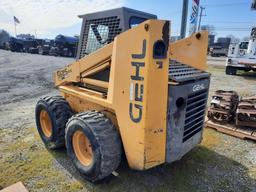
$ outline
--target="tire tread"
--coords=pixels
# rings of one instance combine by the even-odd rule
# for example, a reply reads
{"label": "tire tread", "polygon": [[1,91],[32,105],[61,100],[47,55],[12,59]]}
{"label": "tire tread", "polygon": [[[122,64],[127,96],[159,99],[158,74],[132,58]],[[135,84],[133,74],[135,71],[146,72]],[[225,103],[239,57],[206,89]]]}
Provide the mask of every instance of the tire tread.
{"label": "tire tread", "polygon": [[48,147],[52,149],[56,149],[64,146],[65,142],[65,133],[66,123],[68,120],[72,115],[72,111],[67,101],[61,96],[51,96],[53,97],[46,96],[38,101],[38,103],[41,102],[45,102],[48,106],[53,116],[53,117],[56,121],[57,135],[56,142],[53,143],[49,146]]}
{"label": "tire tread", "polygon": [[99,146],[101,154],[100,175],[99,173],[96,178],[90,178],[90,180],[94,182],[95,181],[102,179],[110,175],[113,171],[117,169],[121,161],[121,152],[122,154],[120,137],[118,132],[112,123],[103,113],[96,111],[89,111],[87,112],[83,112],[75,115],[71,118],[69,120],[67,124],[69,124],[74,118],[78,118],[84,122],[90,129],[93,133],[99,145]]}

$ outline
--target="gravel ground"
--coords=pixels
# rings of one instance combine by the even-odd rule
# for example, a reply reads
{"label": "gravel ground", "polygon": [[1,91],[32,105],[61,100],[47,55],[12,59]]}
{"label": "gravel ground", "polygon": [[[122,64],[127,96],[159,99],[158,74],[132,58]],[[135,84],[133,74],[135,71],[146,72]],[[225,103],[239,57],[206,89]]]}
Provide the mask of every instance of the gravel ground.
{"label": "gravel ground", "polygon": [[[0,163],[0,189],[21,180],[30,191],[147,191],[251,191],[256,192],[256,143],[242,140],[207,129],[205,129],[203,142],[189,153],[181,160],[172,164],[159,166],[144,172],[130,170],[124,161],[117,171],[119,176],[112,176],[100,183],[96,184],[92,184],[84,180],[76,171],[67,157],[64,149],[57,151],[49,151],[45,149],[39,137],[35,128],[34,117],[34,107],[38,99],[45,95],[55,95],[59,93],[54,89],[51,77],[53,71],[72,62],[74,59],[56,57],[44,56],[21,53],[14,53],[0,50]],[[249,95],[256,94],[255,77],[255,73],[241,73],[237,76],[228,76],[224,74],[224,68],[225,58],[208,58],[208,70],[212,73],[210,95],[217,89],[236,90],[242,95]]]}

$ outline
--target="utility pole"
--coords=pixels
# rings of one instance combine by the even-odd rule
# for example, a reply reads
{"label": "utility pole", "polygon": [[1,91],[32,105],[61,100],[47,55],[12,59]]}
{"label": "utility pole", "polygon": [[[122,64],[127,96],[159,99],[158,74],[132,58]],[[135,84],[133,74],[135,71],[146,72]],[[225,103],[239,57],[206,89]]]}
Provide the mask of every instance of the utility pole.
{"label": "utility pole", "polygon": [[186,33],[187,22],[188,8],[188,0],[183,0],[182,16],[181,21],[181,25],[180,38],[183,39],[185,37]]}
{"label": "utility pole", "polygon": [[251,9],[255,11],[256,9],[256,0],[252,0]]}
{"label": "utility pole", "polygon": [[35,34],[35,38],[37,38],[37,30],[36,29],[34,30]]}
{"label": "utility pole", "polygon": [[197,31],[200,31],[201,26],[201,22],[202,16],[206,16],[207,15],[203,15],[203,10],[206,8],[201,6],[200,7],[200,11],[199,22]]}
{"label": "utility pole", "polygon": [[14,25],[15,33],[15,37],[17,37],[16,22],[14,20]]}

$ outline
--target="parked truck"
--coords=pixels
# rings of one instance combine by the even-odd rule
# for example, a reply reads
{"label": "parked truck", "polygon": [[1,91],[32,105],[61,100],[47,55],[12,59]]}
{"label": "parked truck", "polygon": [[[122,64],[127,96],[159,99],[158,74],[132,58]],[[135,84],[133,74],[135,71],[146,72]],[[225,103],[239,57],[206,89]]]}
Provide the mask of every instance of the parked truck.
{"label": "parked truck", "polygon": [[14,52],[24,52],[29,53],[38,54],[38,46],[42,43],[42,39],[27,39],[21,38],[11,37],[9,42],[10,50]]}
{"label": "parked truck", "polygon": [[42,44],[43,40],[44,39],[32,39],[28,40],[26,45],[25,48],[25,52],[34,54],[38,54],[39,52],[39,46]]}
{"label": "parked truck", "polygon": [[42,55],[48,55],[50,54],[50,50],[51,48],[54,44],[54,40],[48,39],[44,39],[42,42],[42,44],[38,46],[38,53]]}
{"label": "parked truck", "polygon": [[253,27],[251,31],[250,39],[248,43],[246,42],[241,42],[229,50],[228,59],[227,57],[226,64],[226,74],[231,75],[236,75],[237,70],[243,70],[247,72],[252,70],[255,71],[256,71],[256,27]]}
{"label": "parked truck", "polygon": [[247,52],[249,41],[242,41],[238,43],[234,43],[230,44],[228,53],[228,57],[231,57],[235,55],[233,54],[237,54],[239,56],[244,56]]}
{"label": "parked truck", "polygon": [[226,56],[225,57],[228,55],[228,49],[222,46],[221,43],[214,43],[214,44],[211,50],[211,56],[214,57]]}
{"label": "parked truck", "polygon": [[62,35],[58,35],[57,37],[56,35],[53,46],[52,45],[49,51],[49,54],[52,55],[57,56],[74,57],[76,55],[78,43],[78,38],[76,37],[71,37]]}
{"label": "parked truck", "polygon": [[9,47],[12,52],[23,52],[23,48],[24,40],[20,38],[11,37],[9,41]]}

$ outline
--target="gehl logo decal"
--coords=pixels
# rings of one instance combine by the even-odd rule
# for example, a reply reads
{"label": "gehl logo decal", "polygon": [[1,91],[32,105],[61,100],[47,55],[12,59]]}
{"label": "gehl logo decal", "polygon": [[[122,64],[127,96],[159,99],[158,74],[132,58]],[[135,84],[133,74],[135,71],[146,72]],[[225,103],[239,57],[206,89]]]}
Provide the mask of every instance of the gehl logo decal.
{"label": "gehl logo decal", "polygon": [[145,67],[145,63],[143,59],[145,58],[146,52],[146,40],[143,40],[142,47],[142,53],[140,54],[132,54],[132,60],[131,64],[134,69],[135,67],[135,74],[130,76],[132,81],[130,85],[130,97],[129,112],[130,118],[133,122],[138,123],[141,121],[143,112],[143,102],[144,82],[144,78],[145,77],[141,76],[141,69]]}
{"label": "gehl logo decal", "polygon": [[63,80],[68,77],[69,74],[73,72],[71,71],[73,70],[69,69],[69,66],[63,69],[64,70],[57,71],[57,75],[59,80]]}

